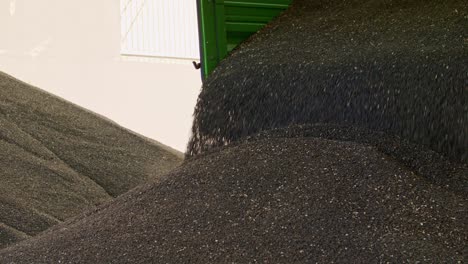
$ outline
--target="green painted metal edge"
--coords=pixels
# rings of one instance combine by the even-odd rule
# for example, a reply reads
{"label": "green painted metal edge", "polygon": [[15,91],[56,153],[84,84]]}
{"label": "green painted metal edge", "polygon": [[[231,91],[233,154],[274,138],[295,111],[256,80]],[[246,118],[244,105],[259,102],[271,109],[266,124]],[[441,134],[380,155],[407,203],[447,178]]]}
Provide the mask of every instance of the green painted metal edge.
{"label": "green painted metal edge", "polygon": [[291,5],[292,0],[197,0],[200,47],[200,54],[202,77],[203,80],[212,72],[222,59],[223,59],[238,45],[259,30]]}

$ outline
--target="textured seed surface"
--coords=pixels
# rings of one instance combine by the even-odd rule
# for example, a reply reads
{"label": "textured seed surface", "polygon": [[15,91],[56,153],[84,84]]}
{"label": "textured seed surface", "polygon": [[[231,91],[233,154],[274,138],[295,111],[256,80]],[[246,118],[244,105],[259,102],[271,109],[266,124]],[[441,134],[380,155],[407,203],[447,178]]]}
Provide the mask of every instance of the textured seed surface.
{"label": "textured seed surface", "polygon": [[182,163],[182,156],[162,146],[127,131],[107,120],[0,72],[0,248],[37,234],[50,227],[97,205],[109,201],[113,198],[150,179],[161,175]]}
{"label": "textured seed surface", "polygon": [[48,230],[40,235],[0,251],[0,263],[336,263],[464,263],[467,258],[467,145],[466,36],[467,10],[464,1],[413,0],[324,1],[297,0],[289,11],[237,49],[206,80],[196,108],[193,135],[184,164],[164,177],[136,188],[113,201]]}
{"label": "textured seed surface", "polygon": [[224,145],[260,131],[287,126],[291,124],[322,123],[333,123],[360,126],[393,134],[429,147],[452,158],[466,162],[468,158],[468,86],[467,41],[468,15],[466,1],[450,0],[446,1],[430,0],[297,0],[291,9],[264,30],[239,47],[231,56],[224,60],[205,83],[196,108],[192,139],[188,149],[188,155],[198,154],[211,147]]}
{"label": "textured seed surface", "polygon": [[[288,138],[271,136],[267,139],[257,140],[232,146],[192,159],[159,181],[141,186],[94,211],[52,228],[41,235],[0,252],[0,263],[243,263],[254,262],[283,263],[330,262],[347,263],[351,262],[367,263],[388,261],[397,263],[418,261],[434,263],[463,261],[466,256],[467,195],[431,183],[422,176],[372,146],[352,142],[336,141],[310,137],[296,137]],[[467,168],[459,167],[458,171],[468,175]],[[445,163],[444,159],[431,162]]]}

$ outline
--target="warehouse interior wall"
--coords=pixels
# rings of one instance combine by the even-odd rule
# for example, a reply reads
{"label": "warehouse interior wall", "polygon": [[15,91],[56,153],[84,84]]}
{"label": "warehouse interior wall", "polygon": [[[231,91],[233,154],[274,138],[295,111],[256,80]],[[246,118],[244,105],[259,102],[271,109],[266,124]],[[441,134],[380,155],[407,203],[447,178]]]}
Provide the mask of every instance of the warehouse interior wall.
{"label": "warehouse interior wall", "polygon": [[74,1],[52,0],[0,0],[0,70],[13,76],[108,118],[129,129],[179,150],[184,151],[189,137],[193,111],[201,85],[200,72],[195,70],[190,62],[178,63],[163,63],[156,59],[127,58],[120,55],[120,5],[118,0],[88,0]]}

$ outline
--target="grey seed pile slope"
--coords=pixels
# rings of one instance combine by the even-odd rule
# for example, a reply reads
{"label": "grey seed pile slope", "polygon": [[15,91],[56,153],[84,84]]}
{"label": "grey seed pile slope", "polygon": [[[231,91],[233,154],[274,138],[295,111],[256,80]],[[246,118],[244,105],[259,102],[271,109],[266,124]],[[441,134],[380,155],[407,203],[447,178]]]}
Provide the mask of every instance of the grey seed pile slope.
{"label": "grey seed pile slope", "polygon": [[291,124],[318,123],[335,123],[345,125],[355,125],[400,136],[413,142],[427,146],[456,160],[468,161],[468,66],[467,62],[468,8],[465,0],[296,0],[291,9],[287,11],[276,21],[254,36],[225,59],[205,82],[196,108],[192,139],[188,148],[188,155],[196,155],[212,147],[224,145],[260,131],[287,126]]}
{"label": "grey seed pile slope", "polygon": [[[467,256],[466,246],[467,236],[467,195],[433,184],[417,173],[417,169],[427,165],[425,160],[420,160],[414,171],[372,145],[307,137],[281,137],[275,132],[262,134],[263,138],[237,144],[193,158],[155,183],[140,186],[95,211],[56,226],[40,235],[0,251],[0,263],[264,263],[414,263],[418,262],[435,263],[465,261]],[[389,147],[398,148],[401,144],[394,138]],[[457,170],[467,175],[468,169],[460,165]],[[443,163],[448,161],[435,158],[430,162]]]}
{"label": "grey seed pile slope", "polygon": [[37,234],[51,226],[79,213],[85,209],[107,201],[150,179],[165,173],[182,162],[181,154],[161,145],[142,138],[98,116],[19,81],[0,72],[0,247]]}

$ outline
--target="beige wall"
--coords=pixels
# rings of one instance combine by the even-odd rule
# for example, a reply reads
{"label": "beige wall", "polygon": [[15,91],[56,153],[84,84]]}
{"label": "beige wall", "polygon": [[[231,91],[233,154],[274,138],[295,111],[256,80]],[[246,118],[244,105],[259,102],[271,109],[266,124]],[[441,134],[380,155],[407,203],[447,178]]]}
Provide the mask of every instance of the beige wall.
{"label": "beige wall", "polygon": [[127,128],[180,150],[184,150],[189,136],[193,110],[201,86],[200,72],[194,70],[190,64],[169,64],[156,61],[144,62],[123,59],[120,55],[120,29],[119,0],[0,0],[0,70],[107,117]]}

